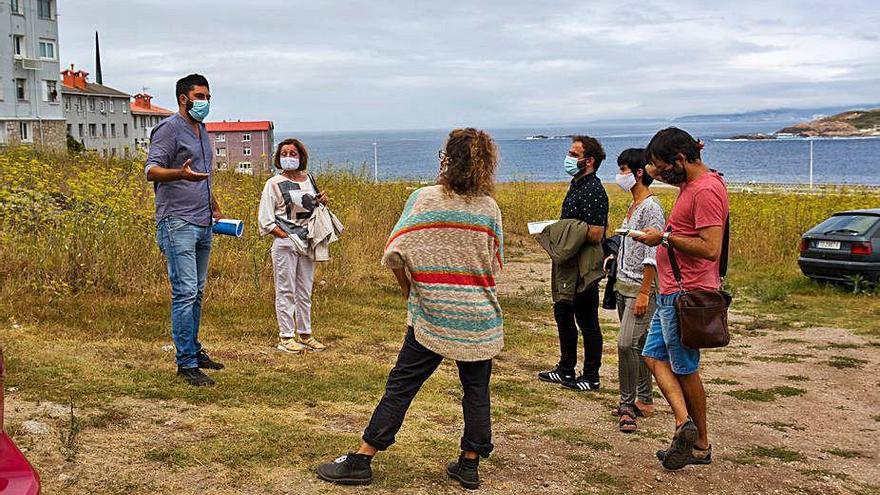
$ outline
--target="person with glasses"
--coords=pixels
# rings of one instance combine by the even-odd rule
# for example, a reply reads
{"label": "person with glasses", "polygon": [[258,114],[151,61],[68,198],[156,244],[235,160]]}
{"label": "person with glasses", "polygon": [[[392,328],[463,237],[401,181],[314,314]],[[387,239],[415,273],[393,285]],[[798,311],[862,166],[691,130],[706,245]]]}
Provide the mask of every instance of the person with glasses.
{"label": "person with glasses", "polygon": [[157,232],[157,242],[166,259],[171,291],[171,331],[176,351],[177,373],[193,386],[213,385],[214,381],[200,369],[224,369],[223,365],[211,359],[202,347],[199,338],[200,317],[212,242],[212,224],[223,216],[212,190],[213,158],[212,146],[203,121],[209,113],[211,95],[207,78],[198,74],[191,74],[177,81],[176,92],[179,108],[178,112],[163,120],[152,129],[149,150],[145,166],[146,179],[153,182],[155,194],[155,217]]}
{"label": "person with glasses", "polygon": [[418,189],[409,198],[385,248],[383,264],[392,270],[408,303],[407,330],[400,353],[387,381],[385,393],[374,412],[357,451],[320,465],[317,470],[320,479],[339,484],[369,484],[372,480],[371,461],[376,454],[389,448],[402,425],[407,409],[424,382],[431,376],[445,358],[455,360],[463,390],[464,427],[459,458],[446,466],[446,474],[468,489],[479,488],[478,466],[480,457],[488,457],[493,448],[491,431],[490,380],[493,358],[501,351],[504,341],[502,313],[495,286],[495,277],[502,267],[503,249],[501,213],[492,195],[498,158],[496,144],[486,132],[471,128],[450,131],[444,150],[440,154],[439,184]]}
{"label": "person with glasses", "polygon": [[[587,282],[586,273],[581,273],[572,300],[554,296],[554,314],[560,342],[560,359],[556,367],[538,374],[540,381],[559,383],[564,387],[580,391],[598,390],[600,386],[599,370],[601,363],[603,341],[598,317],[599,303],[599,279]],[[564,162],[564,169],[572,178],[569,189],[562,204],[561,220],[574,219],[586,224],[586,241],[581,249],[593,249],[604,240],[608,221],[608,197],[603,185],[596,173],[606,155],[599,141],[591,136],[573,136],[571,145]],[[583,335],[584,362],[580,376],[574,376],[577,359],[578,331]],[[554,272],[559,269],[554,264]]]}

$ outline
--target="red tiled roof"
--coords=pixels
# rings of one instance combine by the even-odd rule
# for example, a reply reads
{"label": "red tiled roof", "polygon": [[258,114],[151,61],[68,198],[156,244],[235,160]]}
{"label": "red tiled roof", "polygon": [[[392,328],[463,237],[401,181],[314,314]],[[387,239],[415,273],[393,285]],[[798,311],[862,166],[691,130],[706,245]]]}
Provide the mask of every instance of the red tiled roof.
{"label": "red tiled roof", "polygon": [[174,111],[160,107],[154,104],[151,104],[150,109],[137,104],[137,100],[131,102],[130,109],[133,114],[145,114],[167,116],[173,115]]}
{"label": "red tiled roof", "polygon": [[274,126],[271,121],[223,121],[221,122],[208,122],[205,124],[208,132],[235,132],[258,131],[270,131]]}

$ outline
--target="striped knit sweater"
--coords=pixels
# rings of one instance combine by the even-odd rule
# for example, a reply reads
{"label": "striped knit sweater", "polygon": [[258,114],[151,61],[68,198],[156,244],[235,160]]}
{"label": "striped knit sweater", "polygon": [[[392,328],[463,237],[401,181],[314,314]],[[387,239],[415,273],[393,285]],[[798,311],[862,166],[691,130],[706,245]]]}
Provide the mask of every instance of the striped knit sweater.
{"label": "striped knit sweater", "polygon": [[418,189],[410,196],[386,246],[382,264],[390,268],[407,268],[413,285],[408,302],[407,324],[414,328],[415,337],[420,344],[445,357],[459,361],[477,361],[491,359],[503,348],[503,327],[502,312],[497,296],[494,277],[503,265],[503,245],[501,215],[496,202],[489,196],[469,198],[445,192],[442,186],[436,185]]}

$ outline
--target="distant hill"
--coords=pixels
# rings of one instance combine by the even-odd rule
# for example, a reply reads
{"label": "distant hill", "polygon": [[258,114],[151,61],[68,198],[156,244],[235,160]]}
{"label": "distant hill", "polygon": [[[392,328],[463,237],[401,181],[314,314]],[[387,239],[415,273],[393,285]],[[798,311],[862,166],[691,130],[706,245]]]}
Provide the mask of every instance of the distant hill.
{"label": "distant hill", "polygon": [[880,108],[870,110],[851,110],[839,113],[828,117],[824,117],[800,123],[781,129],[775,133],[777,137],[781,135],[794,135],[802,137],[880,137]]}
{"label": "distant hill", "polygon": [[671,121],[677,123],[725,122],[783,122],[787,121],[794,122],[817,119],[829,115],[836,115],[854,108],[880,108],[880,103],[866,104],[840,106],[805,108],[783,108],[762,110],[738,113],[723,114],[689,115],[675,118]]}

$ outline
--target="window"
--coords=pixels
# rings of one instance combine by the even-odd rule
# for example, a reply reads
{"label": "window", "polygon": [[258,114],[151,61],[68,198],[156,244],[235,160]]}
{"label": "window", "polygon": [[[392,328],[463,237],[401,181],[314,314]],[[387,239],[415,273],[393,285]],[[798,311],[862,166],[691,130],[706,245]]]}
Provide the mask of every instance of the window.
{"label": "window", "polygon": [[24,36],[20,35],[13,35],[13,52],[16,57],[20,58],[26,56],[25,47]]}
{"label": "window", "polygon": [[216,155],[220,157],[225,157],[226,155],[226,148],[217,148],[216,151]]}
{"label": "window", "polygon": [[72,135],[72,124],[67,124],[66,128],[68,129],[66,131],[67,135]]}
{"label": "window", "polygon": [[827,234],[832,233],[839,235],[852,236],[857,236],[866,235],[874,226],[879,221],[877,217],[868,215],[861,215],[844,214],[832,216],[817,226],[811,229],[811,233]]}
{"label": "window", "polygon": [[226,138],[225,134],[217,134],[215,140],[215,142],[226,142]]}
{"label": "window", "polygon": [[121,105],[122,109],[122,113],[128,113],[128,102],[123,102]]}
{"label": "window", "polygon": [[11,0],[10,2],[11,12],[15,14],[23,14],[22,5],[22,4],[21,0]]}
{"label": "window", "polygon": [[138,125],[138,116],[134,115],[133,116],[133,121],[134,127],[136,130],[139,126]]}
{"label": "window", "polygon": [[40,58],[44,60],[56,60],[56,46],[55,41],[46,39],[40,39],[39,44],[39,48]]}
{"label": "window", "polygon": [[242,141],[247,142],[251,141],[251,134],[249,133],[244,133],[242,137]]}
{"label": "window", "polygon": [[99,111],[102,113],[106,111],[106,103],[103,99],[98,102],[99,104]]}
{"label": "window", "polygon": [[41,19],[52,19],[52,4],[51,0],[37,0],[38,12],[38,17]]}
{"label": "window", "polygon": [[88,124],[89,126],[89,135],[92,139],[93,138],[97,137],[96,126],[96,124]]}
{"label": "window", "polygon": [[110,126],[111,137],[115,138],[116,136],[116,125],[115,123],[111,123]]}
{"label": "window", "polygon": [[[129,130],[128,125],[127,123],[123,123],[123,137],[127,138],[128,136],[129,138]],[[126,157],[128,153],[126,149]]]}
{"label": "window", "polygon": [[243,156],[251,156],[251,149],[249,148],[243,148],[242,152]]}
{"label": "window", "polygon": [[75,101],[74,108],[76,111],[80,111],[82,108],[82,97],[78,96],[77,96]]}
{"label": "window", "polygon": [[16,79],[16,95],[18,100],[23,101],[27,101],[27,79]]}
{"label": "window", "polygon": [[43,100],[52,103],[59,103],[59,95],[57,87],[57,81],[49,80],[44,81],[43,94]]}
{"label": "window", "polygon": [[113,100],[111,99],[109,102],[109,109],[110,113],[115,113],[115,105]]}
{"label": "window", "polygon": [[64,99],[64,109],[65,111],[69,111],[71,110],[70,101],[69,99]]}
{"label": "window", "polygon": [[91,97],[87,97],[87,101],[88,111],[90,112],[94,112],[95,110],[95,102],[93,98]]}
{"label": "window", "polygon": [[105,124],[101,124],[101,137],[107,137],[107,125]]}
{"label": "window", "polygon": [[25,121],[19,121],[19,132],[20,138],[22,142],[32,142],[32,138],[30,130],[30,123]]}
{"label": "window", "polygon": [[248,174],[252,172],[251,166],[250,162],[243,161],[238,163],[238,167],[237,171],[240,173],[246,173]]}
{"label": "window", "polygon": [[81,140],[84,136],[84,124],[80,123],[79,125],[78,123],[78,136]]}

